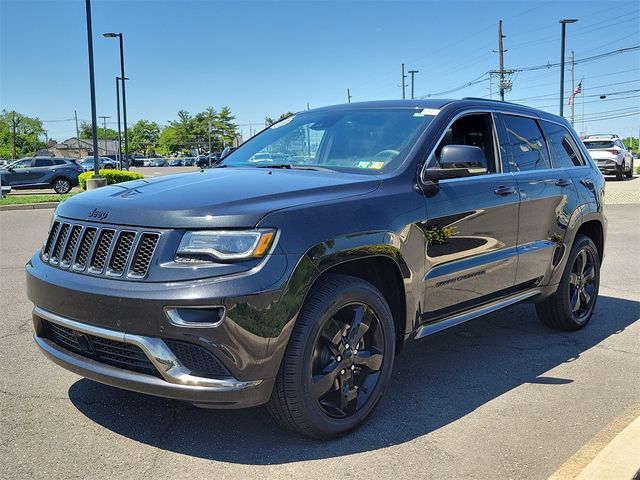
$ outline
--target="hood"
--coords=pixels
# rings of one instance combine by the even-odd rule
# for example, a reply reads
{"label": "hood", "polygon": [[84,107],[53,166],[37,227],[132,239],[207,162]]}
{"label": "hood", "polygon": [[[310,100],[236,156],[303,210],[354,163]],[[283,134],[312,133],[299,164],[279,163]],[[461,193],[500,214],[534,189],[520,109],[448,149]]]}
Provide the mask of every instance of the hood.
{"label": "hood", "polygon": [[247,168],[220,168],[133,181],[102,188],[79,194],[63,202],[56,211],[57,215],[72,219],[121,225],[168,228],[254,227],[265,214],[284,208],[327,201],[334,201],[371,192],[379,186],[380,179],[372,175],[304,170],[290,170]]}

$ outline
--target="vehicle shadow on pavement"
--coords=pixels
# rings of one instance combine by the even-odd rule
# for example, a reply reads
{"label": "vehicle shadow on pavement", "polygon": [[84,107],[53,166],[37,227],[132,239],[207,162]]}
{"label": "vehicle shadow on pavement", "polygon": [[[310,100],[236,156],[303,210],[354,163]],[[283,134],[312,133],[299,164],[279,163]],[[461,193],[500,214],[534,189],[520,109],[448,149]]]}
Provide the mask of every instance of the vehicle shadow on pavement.
{"label": "vehicle shadow on pavement", "polygon": [[600,296],[594,317],[588,326],[575,333],[551,331],[538,322],[533,305],[519,305],[408,345],[396,360],[393,379],[375,414],[362,428],[340,439],[322,442],[303,438],[279,427],[264,408],[241,410],[205,410],[183,403],[120,390],[83,379],[71,385],[68,394],[75,407],[88,418],[107,429],[134,440],[165,450],[202,458],[241,464],[277,464],[341,456],[383,448],[412,440],[457,420],[508,391],[525,383],[543,383],[552,388],[562,388],[573,380],[544,376],[545,372],[560,364],[573,361],[584,352],[611,336],[622,332],[640,318],[640,302]]}

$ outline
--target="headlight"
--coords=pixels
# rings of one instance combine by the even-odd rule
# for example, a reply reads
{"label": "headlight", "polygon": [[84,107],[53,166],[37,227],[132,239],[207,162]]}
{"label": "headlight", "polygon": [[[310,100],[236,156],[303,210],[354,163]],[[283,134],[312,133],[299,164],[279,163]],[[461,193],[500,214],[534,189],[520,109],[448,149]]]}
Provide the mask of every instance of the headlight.
{"label": "headlight", "polygon": [[276,231],[272,229],[262,229],[258,230],[244,230],[190,231],[185,233],[176,253],[179,258],[201,260],[213,259],[225,261],[258,258],[264,257],[274,243]]}

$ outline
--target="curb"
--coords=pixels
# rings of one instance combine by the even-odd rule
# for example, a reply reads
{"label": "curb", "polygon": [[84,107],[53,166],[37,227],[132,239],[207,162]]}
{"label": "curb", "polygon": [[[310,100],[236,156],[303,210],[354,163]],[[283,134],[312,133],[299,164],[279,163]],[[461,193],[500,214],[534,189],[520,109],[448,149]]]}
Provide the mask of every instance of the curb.
{"label": "curb", "polygon": [[25,210],[50,209],[55,208],[62,202],[41,202],[43,203],[24,204],[0,205],[0,211]]}
{"label": "curb", "polygon": [[598,454],[576,478],[576,480],[619,479],[626,479],[631,480],[640,470],[640,458],[637,453],[640,452],[640,417],[638,417],[621,432],[603,449]]}

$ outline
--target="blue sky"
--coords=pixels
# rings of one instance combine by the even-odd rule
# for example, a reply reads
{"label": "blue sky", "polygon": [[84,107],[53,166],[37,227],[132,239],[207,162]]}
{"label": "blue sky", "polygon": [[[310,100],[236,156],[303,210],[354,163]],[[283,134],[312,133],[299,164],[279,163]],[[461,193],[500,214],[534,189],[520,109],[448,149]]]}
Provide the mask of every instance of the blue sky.
{"label": "blue sky", "polygon": [[[120,1],[93,0],[93,19],[98,115],[111,115],[111,126],[115,126],[115,77],[119,72],[118,40],[102,38],[101,32],[124,32],[129,124],[144,117],[166,126],[180,108],[192,112],[229,105],[247,136],[250,122],[257,128],[266,115],[276,116],[285,111],[345,102],[348,87],[355,101],[401,97],[400,63],[416,71],[415,96],[442,93],[472,81],[497,66],[497,21],[504,20],[505,68],[518,68],[559,62],[560,18],[577,17],[580,22],[568,26],[567,52],[573,49],[577,60],[594,55],[640,44],[640,9],[638,1],[508,1],[337,2]],[[15,110],[44,120],[50,137],[60,140],[75,134],[73,114],[76,109],[81,120],[90,118],[84,1],[0,1],[0,109]],[[584,77],[584,102],[579,96],[576,105],[576,130],[581,131],[583,107],[586,132],[614,132],[637,135],[640,124],[640,53],[636,51],[576,65],[576,83]],[[513,76],[513,89],[505,98],[557,113],[559,68],[521,72]],[[480,82],[440,97],[489,96],[487,77]],[[570,93],[568,70],[566,94]]]}

